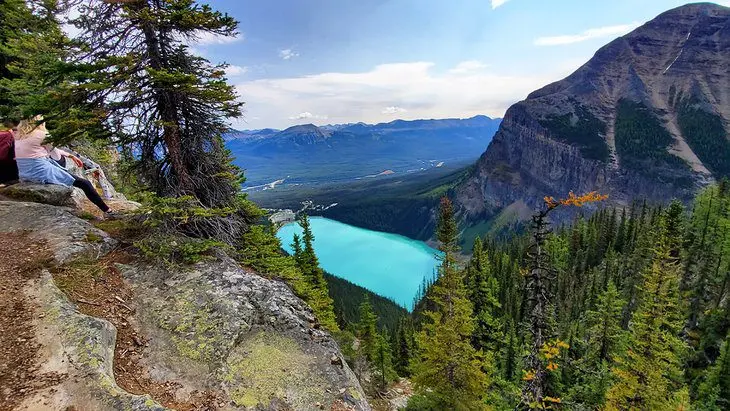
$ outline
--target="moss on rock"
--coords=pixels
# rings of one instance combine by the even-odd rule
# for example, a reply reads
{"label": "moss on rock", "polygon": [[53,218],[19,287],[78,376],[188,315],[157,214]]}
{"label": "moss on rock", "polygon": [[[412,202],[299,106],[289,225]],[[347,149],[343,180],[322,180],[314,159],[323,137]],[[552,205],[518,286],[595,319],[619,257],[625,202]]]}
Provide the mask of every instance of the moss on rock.
{"label": "moss on rock", "polygon": [[312,372],[316,359],[304,353],[297,342],[290,338],[281,335],[265,332],[259,332],[233,351],[227,362],[222,379],[231,387],[230,396],[237,405],[246,407],[267,406],[276,399],[282,400],[296,409],[311,409],[317,402],[325,403],[327,399],[324,394],[324,388],[327,384],[316,373]]}
{"label": "moss on rock", "polygon": [[161,328],[171,332],[171,339],[181,356],[193,360],[208,363],[215,363],[228,352],[233,343],[227,330],[228,326],[223,320],[222,316],[214,314],[221,311],[202,289],[186,289],[180,293],[175,294],[157,310]]}

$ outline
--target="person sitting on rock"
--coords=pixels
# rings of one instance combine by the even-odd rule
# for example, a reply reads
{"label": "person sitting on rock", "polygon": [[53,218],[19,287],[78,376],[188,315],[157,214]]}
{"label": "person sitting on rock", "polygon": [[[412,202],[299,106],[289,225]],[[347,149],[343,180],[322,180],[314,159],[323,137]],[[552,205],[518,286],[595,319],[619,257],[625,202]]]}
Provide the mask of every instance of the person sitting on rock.
{"label": "person sitting on rock", "polygon": [[30,182],[44,184],[56,184],[80,188],[85,194],[87,198],[106,214],[110,214],[111,210],[88,180],[72,175],[49,157],[49,153],[53,148],[49,142],[45,141],[48,135],[45,125],[41,116],[37,116],[32,119],[20,121],[15,138],[15,155],[19,173],[19,177],[22,182]]}
{"label": "person sitting on rock", "polygon": [[18,181],[18,172],[17,165],[15,161],[14,146],[14,134],[13,129],[17,126],[17,122],[6,120],[0,128],[0,184],[9,184]]}

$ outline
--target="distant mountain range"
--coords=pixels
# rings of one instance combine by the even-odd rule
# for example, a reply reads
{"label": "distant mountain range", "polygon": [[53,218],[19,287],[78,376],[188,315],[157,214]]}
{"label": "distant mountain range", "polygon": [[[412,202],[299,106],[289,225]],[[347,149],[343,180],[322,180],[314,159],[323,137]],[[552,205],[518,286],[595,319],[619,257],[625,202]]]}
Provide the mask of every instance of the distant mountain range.
{"label": "distant mountain range", "polygon": [[267,188],[279,183],[300,184],[342,181],[415,173],[446,164],[452,165],[472,163],[485,150],[499,126],[501,119],[493,119],[486,116],[476,116],[468,119],[416,120],[412,121],[399,120],[374,125],[362,123],[321,126],[311,124],[299,125],[283,130],[270,129],[237,131],[226,135],[226,144],[233,154],[237,165],[246,170],[246,188]]}
{"label": "distant mountain range", "polygon": [[579,193],[596,190],[610,195],[610,204],[625,205],[637,198],[665,202],[673,198],[688,200],[702,186],[730,175],[730,8],[699,2],[668,11],[630,33],[613,41],[599,50],[592,59],[568,77],[534,92],[508,110],[496,136],[467,179],[456,188],[455,197],[466,227],[483,225],[510,210],[524,216],[546,196],[565,196],[570,190]]}

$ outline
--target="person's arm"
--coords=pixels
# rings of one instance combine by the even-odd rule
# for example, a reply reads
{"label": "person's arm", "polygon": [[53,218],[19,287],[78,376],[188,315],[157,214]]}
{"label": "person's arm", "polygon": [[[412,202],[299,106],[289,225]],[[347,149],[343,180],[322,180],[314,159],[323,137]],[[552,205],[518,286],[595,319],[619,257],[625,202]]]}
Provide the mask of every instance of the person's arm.
{"label": "person's arm", "polygon": [[51,145],[46,145],[45,148],[51,147],[49,154],[52,159],[59,161],[62,157],[66,157],[72,160],[77,167],[83,169],[83,162],[72,154],[62,149],[55,147]]}
{"label": "person's arm", "polygon": [[45,145],[43,146],[48,152],[48,154],[50,158],[56,161],[60,161],[63,155],[62,151],[50,145]]}

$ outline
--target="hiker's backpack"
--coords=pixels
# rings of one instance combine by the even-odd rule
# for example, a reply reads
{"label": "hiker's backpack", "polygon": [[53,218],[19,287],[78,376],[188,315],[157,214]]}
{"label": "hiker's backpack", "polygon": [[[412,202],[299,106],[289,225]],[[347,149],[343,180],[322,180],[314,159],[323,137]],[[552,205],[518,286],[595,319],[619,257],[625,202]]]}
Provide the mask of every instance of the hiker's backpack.
{"label": "hiker's backpack", "polygon": [[0,184],[19,180],[18,179],[18,171],[15,159],[15,141],[12,133],[8,131],[0,131]]}

